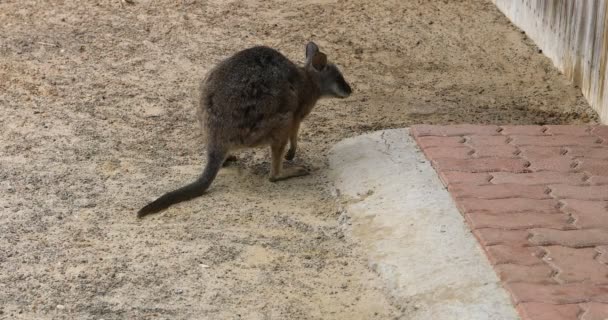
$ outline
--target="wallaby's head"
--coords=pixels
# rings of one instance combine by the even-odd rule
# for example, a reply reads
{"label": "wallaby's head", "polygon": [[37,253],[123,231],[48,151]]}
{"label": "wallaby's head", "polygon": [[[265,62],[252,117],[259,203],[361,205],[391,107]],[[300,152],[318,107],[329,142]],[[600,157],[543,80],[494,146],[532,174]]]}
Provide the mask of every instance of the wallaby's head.
{"label": "wallaby's head", "polygon": [[339,69],[334,64],[328,63],[326,55],[320,51],[317,45],[313,42],[309,42],[306,47],[306,57],[305,70],[313,76],[318,82],[322,97],[327,97],[346,98],[353,92],[350,86],[345,80]]}

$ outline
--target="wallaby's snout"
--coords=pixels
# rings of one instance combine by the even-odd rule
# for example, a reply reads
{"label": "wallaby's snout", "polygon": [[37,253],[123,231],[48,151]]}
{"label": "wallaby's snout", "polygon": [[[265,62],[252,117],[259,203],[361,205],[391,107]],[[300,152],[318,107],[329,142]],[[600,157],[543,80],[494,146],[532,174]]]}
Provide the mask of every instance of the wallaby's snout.
{"label": "wallaby's snout", "polygon": [[317,78],[322,97],[346,98],[352,94],[352,89],[337,66],[327,61],[327,57],[324,53],[320,52],[318,47],[313,41],[307,44],[306,53],[306,63],[305,68]]}
{"label": "wallaby's snout", "polygon": [[335,67],[338,74],[334,87],[332,88],[332,92],[334,93],[336,97],[341,98],[341,99],[349,97],[352,93],[352,89],[351,87],[346,81],[342,75],[337,68],[338,67],[333,66]]}

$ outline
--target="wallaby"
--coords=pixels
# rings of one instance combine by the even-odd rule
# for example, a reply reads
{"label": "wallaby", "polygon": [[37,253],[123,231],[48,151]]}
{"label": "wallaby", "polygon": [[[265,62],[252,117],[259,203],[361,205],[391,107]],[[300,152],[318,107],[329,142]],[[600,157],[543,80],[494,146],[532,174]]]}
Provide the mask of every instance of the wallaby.
{"label": "wallaby", "polygon": [[[303,67],[299,67],[279,52],[269,47],[258,46],[241,51],[221,62],[209,72],[200,85],[198,116],[207,140],[207,163],[201,176],[194,182],[176,190],[169,192],[142,208],[138,213],[139,217],[160,211],[174,204],[200,196],[207,190],[226,160],[235,160],[231,153],[241,148],[270,145],[272,161],[269,180],[273,182],[308,174],[307,170],[301,167],[282,169],[282,159],[292,160],[295,156],[297,145],[297,137],[301,122],[311,111],[315,104],[321,98],[328,97],[347,98],[353,91],[337,67],[329,63],[325,54],[321,52],[315,43],[309,42],[306,47],[306,60]],[[285,155],[285,149],[289,141],[290,147]]]}

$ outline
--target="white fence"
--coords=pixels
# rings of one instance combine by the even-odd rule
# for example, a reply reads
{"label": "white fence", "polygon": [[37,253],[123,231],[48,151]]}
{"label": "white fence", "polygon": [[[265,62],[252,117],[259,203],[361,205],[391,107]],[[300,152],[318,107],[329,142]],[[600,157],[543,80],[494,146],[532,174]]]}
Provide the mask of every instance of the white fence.
{"label": "white fence", "polygon": [[603,123],[608,123],[608,84],[607,77],[608,33],[607,10],[608,0],[492,0],[501,11],[517,26],[526,32],[529,36],[567,77],[579,86],[592,107],[598,112]]}

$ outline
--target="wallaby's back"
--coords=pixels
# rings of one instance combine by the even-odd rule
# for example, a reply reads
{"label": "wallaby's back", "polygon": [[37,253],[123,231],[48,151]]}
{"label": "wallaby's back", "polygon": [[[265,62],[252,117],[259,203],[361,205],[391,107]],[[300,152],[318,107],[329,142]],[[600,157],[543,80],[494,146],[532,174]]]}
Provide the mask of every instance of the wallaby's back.
{"label": "wallaby's back", "polygon": [[304,85],[304,76],[297,66],[276,50],[267,47],[257,46],[240,52],[221,63],[211,71],[201,87],[200,107],[203,115],[203,127],[209,137],[209,141],[227,143],[231,146],[253,146],[264,143],[275,128],[289,121],[298,108],[300,96],[299,92]]}

